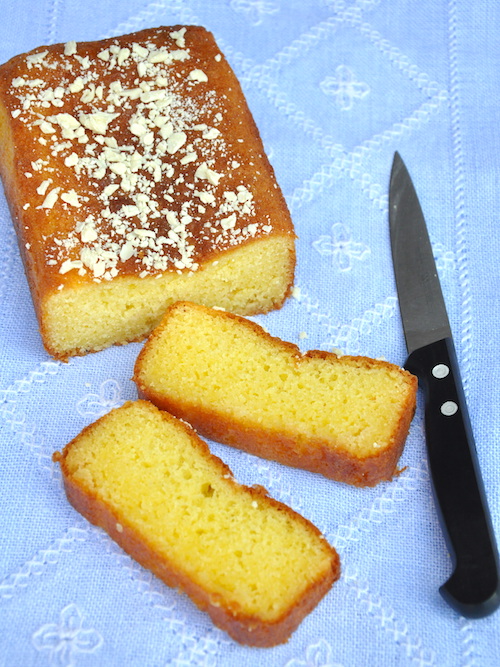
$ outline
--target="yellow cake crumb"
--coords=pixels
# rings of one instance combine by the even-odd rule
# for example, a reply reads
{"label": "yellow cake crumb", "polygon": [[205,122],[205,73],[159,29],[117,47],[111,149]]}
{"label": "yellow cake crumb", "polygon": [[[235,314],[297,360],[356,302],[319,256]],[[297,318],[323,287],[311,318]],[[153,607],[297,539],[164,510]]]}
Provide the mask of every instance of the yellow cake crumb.
{"label": "yellow cake crumb", "polygon": [[190,427],[145,401],[139,400],[116,409],[88,427],[54,458],[60,462],[69,500],[87,518],[106,529],[130,554],[169,584],[185,590],[202,609],[206,609],[216,623],[241,642],[257,645],[271,645],[282,642],[327,591],[339,574],[338,556],[313,525],[288,507],[270,498],[259,489],[238,485],[223,462],[213,455]]}
{"label": "yellow cake crumb", "polygon": [[392,478],[415,408],[417,381],[414,376],[393,364],[364,357],[355,357],[314,350],[303,354],[296,345],[273,338],[253,321],[186,302],[173,305],[147,341],[136,362],[134,379],[141,393],[155,404],[185,419],[205,436],[287,464],[305,468],[339,480],[364,485]]}

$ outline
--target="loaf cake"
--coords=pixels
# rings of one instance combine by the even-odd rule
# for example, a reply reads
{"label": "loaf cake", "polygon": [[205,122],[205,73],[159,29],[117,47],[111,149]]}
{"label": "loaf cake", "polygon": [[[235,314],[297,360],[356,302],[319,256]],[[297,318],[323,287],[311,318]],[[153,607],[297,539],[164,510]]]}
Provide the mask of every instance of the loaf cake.
{"label": "loaf cake", "polygon": [[158,322],[169,304],[183,299],[220,307],[242,314],[263,313],[281,306],[291,290],[295,263],[295,235],[287,207],[237,79],[209,31],[192,25],[155,28],[101,41],[51,45],[14,57],[0,67],[0,173],[16,230],[45,348],[58,360],[145,337]]}
{"label": "loaf cake", "polygon": [[271,336],[255,323],[239,316],[187,302],[180,302],[169,307],[162,321],[147,340],[136,361],[134,378],[141,396],[189,423],[203,436],[247,451],[258,456],[321,474],[329,478],[359,486],[373,485],[394,475],[415,409],[417,385],[415,376],[393,364],[364,357],[342,356],[316,349],[303,354],[296,345]]}
{"label": "loaf cake", "polygon": [[331,587],[340,574],[338,555],[314,525],[287,506],[267,496],[263,487],[249,487],[238,484],[227,466],[209,451],[208,447],[189,426],[145,401],[139,400],[115,409],[87,428],[54,457],[61,465],[66,493],[71,504],[91,522],[101,527],[135,559],[169,585],[187,593],[198,606],[209,614],[214,623],[240,643],[263,647],[283,643]]}

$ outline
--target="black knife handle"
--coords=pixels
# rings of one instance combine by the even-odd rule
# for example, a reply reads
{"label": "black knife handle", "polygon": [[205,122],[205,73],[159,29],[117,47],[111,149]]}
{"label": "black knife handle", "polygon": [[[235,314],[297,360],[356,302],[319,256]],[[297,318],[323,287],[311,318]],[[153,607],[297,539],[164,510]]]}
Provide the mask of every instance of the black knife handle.
{"label": "black knife handle", "polygon": [[412,352],[404,367],[417,376],[425,397],[425,429],[430,471],[439,520],[451,555],[454,569],[452,575],[440,589],[440,593],[450,606],[465,617],[480,618],[493,613],[500,605],[499,557],[477,457],[476,449],[458,366],[455,348],[451,338],[445,338]]}

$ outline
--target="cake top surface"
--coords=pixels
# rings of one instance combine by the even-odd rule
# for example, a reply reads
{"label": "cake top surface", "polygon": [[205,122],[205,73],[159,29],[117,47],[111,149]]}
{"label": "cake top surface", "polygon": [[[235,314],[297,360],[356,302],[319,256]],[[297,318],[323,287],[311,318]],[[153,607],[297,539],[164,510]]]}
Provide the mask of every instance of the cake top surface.
{"label": "cake top surface", "polygon": [[[169,270],[196,270],[201,259],[273,230],[273,208],[281,197],[238,83],[210,33],[199,27],[178,26],[148,30],[98,42],[56,44],[14,58],[0,68],[0,96],[8,115],[15,146],[16,188],[20,201],[18,215],[27,231],[28,245],[44,254],[47,272],[59,287],[67,280],[111,280],[120,273],[146,275]],[[260,183],[262,174],[272,178],[273,187]]]}

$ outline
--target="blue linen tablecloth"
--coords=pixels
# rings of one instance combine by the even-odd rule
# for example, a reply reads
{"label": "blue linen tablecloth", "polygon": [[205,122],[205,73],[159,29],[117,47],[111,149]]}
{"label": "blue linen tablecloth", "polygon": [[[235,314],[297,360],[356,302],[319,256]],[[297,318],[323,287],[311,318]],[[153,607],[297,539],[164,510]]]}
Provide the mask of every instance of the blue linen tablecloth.
{"label": "blue linen tablecloth", "polygon": [[[299,238],[295,294],[280,311],[254,318],[272,333],[306,348],[332,349],[405,363],[405,354],[388,239],[388,181],[394,151],[399,150],[413,177],[427,221],[455,339],[488,499],[496,532],[500,535],[500,337],[498,325],[500,282],[500,109],[500,4],[494,0],[472,3],[461,0],[109,0],[3,0],[0,27],[0,62],[42,44],[109,37],[157,25],[200,24],[211,30],[239,77],[292,214]],[[479,621],[462,618],[446,605],[437,591],[452,569],[435,513],[426,458],[420,402],[401,461],[405,471],[393,481],[370,489],[357,489],[210,443],[242,483],[258,483],[313,521],[337,549],[342,560],[342,578],[285,645],[270,649],[247,648],[234,643],[185,597],[168,588],[134,562],[100,530],[90,525],[68,505],[52,455],[89,423],[137,394],[130,375],[140,344],[107,350],[62,364],[51,359],[43,349],[5,198],[0,197],[0,666],[163,666],[172,665],[297,667],[426,666],[492,667],[500,664],[500,612]]]}

